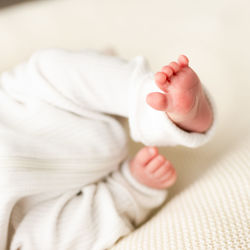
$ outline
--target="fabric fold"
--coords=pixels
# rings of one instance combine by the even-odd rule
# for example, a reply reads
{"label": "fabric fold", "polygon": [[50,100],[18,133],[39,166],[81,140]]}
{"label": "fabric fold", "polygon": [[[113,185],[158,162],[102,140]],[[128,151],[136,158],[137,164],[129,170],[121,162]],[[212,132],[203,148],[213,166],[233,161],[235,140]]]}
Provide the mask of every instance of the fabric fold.
{"label": "fabric fold", "polygon": [[[152,92],[160,92],[154,81],[153,73],[150,72],[148,64],[143,57],[137,57],[135,60],[137,67],[131,80],[130,89],[129,123],[132,137],[134,141],[141,142],[146,145],[169,146],[175,146],[180,145],[194,148],[205,144],[213,135],[215,130],[216,116],[215,113],[213,124],[209,130],[205,133],[187,132],[183,130],[173,123],[163,111],[157,111],[149,106],[146,102],[146,96]],[[214,111],[216,109],[211,97],[208,93],[208,90],[205,90]]]}

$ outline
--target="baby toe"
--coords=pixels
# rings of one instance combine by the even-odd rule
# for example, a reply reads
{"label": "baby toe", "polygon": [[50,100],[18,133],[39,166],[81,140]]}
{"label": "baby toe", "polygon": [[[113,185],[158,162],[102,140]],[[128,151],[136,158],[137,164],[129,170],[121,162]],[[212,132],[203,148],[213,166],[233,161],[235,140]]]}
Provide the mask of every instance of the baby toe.
{"label": "baby toe", "polygon": [[171,186],[176,182],[177,176],[176,172],[173,168],[173,170],[171,170],[171,174],[167,177],[169,178],[160,181],[161,185],[163,188],[167,188]]}
{"label": "baby toe", "polygon": [[163,71],[169,79],[173,74],[174,73],[172,68],[168,66],[164,66],[162,69],[162,73]]}
{"label": "baby toe", "polygon": [[168,168],[165,174],[165,175],[162,176],[159,180],[160,182],[164,182],[172,178],[174,174],[175,176],[176,174],[176,172],[174,168],[171,164],[170,162],[168,165]]}
{"label": "baby toe", "polygon": [[145,147],[143,148],[138,152],[134,158],[133,162],[134,161],[137,164],[145,166],[153,157],[157,155],[158,151],[156,147]]}
{"label": "baby toe", "polygon": [[157,179],[161,179],[163,177],[167,175],[168,171],[168,170],[165,165],[165,164],[161,166],[153,173],[153,177]]}
{"label": "baby toe", "polygon": [[168,77],[165,73],[159,72],[155,74],[155,81],[157,85],[163,92],[167,92],[167,89],[169,85],[169,81],[168,83],[167,78]]}
{"label": "baby toe", "polygon": [[166,82],[166,75],[165,74],[161,72],[157,72],[154,77],[155,77],[156,84],[157,83],[158,83],[162,84]]}
{"label": "baby toe", "polygon": [[180,69],[180,65],[179,64],[175,62],[171,62],[169,65],[169,67],[174,71],[172,72],[177,73]]}
{"label": "baby toe", "polygon": [[166,111],[167,105],[168,104],[166,95],[162,93],[158,92],[154,92],[147,95],[146,100],[147,104],[151,106],[153,108],[160,111]]}
{"label": "baby toe", "polygon": [[146,171],[150,174],[152,174],[164,163],[165,159],[162,155],[158,155],[149,162],[146,167]]}
{"label": "baby toe", "polygon": [[189,62],[188,58],[184,55],[180,55],[178,59],[178,63],[182,66],[184,66],[182,67],[188,66]]}

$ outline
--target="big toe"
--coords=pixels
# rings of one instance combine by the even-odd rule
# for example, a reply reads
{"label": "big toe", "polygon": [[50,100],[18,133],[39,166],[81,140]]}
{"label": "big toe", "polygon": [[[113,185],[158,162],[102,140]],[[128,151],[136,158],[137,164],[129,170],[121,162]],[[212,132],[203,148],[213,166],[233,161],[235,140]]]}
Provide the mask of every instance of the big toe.
{"label": "big toe", "polygon": [[135,164],[141,165],[144,166],[148,164],[148,162],[150,162],[158,153],[158,149],[155,147],[145,147],[141,149],[136,155],[133,160]]}
{"label": "big toe", "polygon": [[162,94],[164,93],[156,92],[155,92],[148,94],[148,95],[146,99],[146,102],[153,108],[160,111],[166,111],[167,105],[167,99],[166,95]]}

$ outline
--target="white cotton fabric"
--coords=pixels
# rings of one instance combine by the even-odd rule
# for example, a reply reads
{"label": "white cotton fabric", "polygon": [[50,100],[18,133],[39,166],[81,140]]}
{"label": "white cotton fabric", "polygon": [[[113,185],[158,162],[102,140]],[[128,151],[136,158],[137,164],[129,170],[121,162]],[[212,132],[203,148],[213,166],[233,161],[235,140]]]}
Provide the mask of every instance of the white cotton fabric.
{"label": "white cotton fabric", "polygon": [[[111,249],[114,250],[123,250],[138,249],[149,250],[154,249],[158,250],[195,249],[249,249],[250,243],[249,220],[250,214],[249,207],[249,182],[250,176],[249,171],[250,163],[250,137],[246,136],[241,144],[236,146],[232,152],[222,155],[217,161],[208,160],[210,168],[199,178],[177,195],[176,195],[149,221],[133,233],[123,239]],[[195,165],[199,164],[199,167],[203,167],[200,159],[200,155],[196,155],[189,159],[191,165]],[[185,166],[184,160],[182,165]]]}
{"label": "white cotton fabric", "polygon": [[185,132],[173,124],[164,113],[156,111],[145,104],[146,94],[157,89],[146,63],[141,56],[129,62],[90,51],[75,52],[55,49],[36,52],[30,60],[20,65],[10,72],[3,73],[0,80],[0,206],[0,250],[8,249],[15,250],[20,249],[29,250],[44,249],[87,249],[100,250],[110,247],[121,237],[128,234],[137,226],[144,222],[151,211],[161,205],[166,197],[167,191],[154,190],[138,183],[131,175],[128,169],[128,162],[124,161],[127,154],[127,138],[120,123],[112,115],[128,116],[130,127],[130,133],[133,139],[148,145],[181,145],[196,147],[206,142],[212,135],[214,127],[204,134]]}

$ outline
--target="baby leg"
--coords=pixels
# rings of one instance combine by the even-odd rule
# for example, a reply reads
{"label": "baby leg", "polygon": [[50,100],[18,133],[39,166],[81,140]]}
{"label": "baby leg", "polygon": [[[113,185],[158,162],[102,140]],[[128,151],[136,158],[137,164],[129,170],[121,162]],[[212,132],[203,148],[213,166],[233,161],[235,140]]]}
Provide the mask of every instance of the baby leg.
{"label": "baby leg", "polygon": [[211,126],[213,119],[212,109],[204,92],[200,81],[197,75],[188,64],[189,62],[187,56],[181,55],[178,60],[178,62],[172,62],[168,65],[164,66],[161,70],[155,74],[155,81],[159,89],[163,91],[163,93],[156,92],[148,94],[147,99],[148,104],[156,110],[165,111],[169,118],[180,127],[189,131],[200,132],[205,132]]}
{"label": "baby leg", "polygon": [[[70,190],[58,196],[42,202],[30,209],[18,227],[12,241],[10,249],[26,248],[39,250],[50,249],[81,249],[102,250],[111,247],[120,238],[130,233],[137,226],[145,221],[150,212],[162,204],[166,197],[168,191],[153,189],[145,186],[136,181],[130,172],[128,162],[124,162],[120,170],[113,172],[101,181],[82,187]],[[29,202],[29,197],[23,203]]]}

